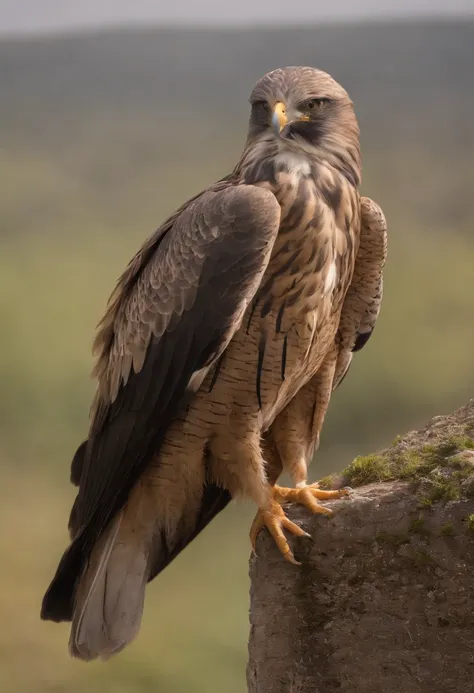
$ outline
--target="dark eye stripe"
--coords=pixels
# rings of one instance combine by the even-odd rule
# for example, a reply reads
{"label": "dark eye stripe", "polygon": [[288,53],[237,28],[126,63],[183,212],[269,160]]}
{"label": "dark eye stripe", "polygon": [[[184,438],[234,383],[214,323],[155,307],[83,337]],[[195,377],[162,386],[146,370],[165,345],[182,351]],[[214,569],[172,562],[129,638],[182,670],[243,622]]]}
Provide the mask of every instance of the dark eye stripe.
{"label": "dark eye stripe", "polygon": [[252,105],[253,108],[260,108],[266,111],[269,111],[269,106],[267,101],[262,101],[253,102]]}

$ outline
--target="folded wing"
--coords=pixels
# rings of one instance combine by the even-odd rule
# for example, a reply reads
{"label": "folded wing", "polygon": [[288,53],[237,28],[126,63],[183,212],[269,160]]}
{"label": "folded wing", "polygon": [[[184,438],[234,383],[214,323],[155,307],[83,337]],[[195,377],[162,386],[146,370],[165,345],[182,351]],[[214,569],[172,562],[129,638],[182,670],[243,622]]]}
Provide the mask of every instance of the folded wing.
{"label": "folded wing", "polygon": [[353,278],[344,301],[338,333],[339,350],[333,384],[333,390],[340,384],[347,373],[354,353],[362,349],[369,339],[374,329],[380,311],[383,293],[383,273],[387,252],[387,227],[384,215],[380,207],[368,197],[361,197],[361,223],[360,244],[356,260]]}
{"label": "folded wing", "polygon": [[42,619],[71,620],[75,586],[95,543],[126,502],[131,490],[148,464],[159,450],[168,427],[200,386],[208,370],[225,349],[241,322],[245,309],[255,294],[265,271],[279,226],[280,208],[272,192],[250,186],[236,186],[223,182],[192,200],[155,233],[132,261],[117,285],[96,338],[98,391],[92,408],[89,438],[78,450],[72,464],[71,480],[80,486],[70,519],[71,544],[63,556],[53,580],[43,600]]}

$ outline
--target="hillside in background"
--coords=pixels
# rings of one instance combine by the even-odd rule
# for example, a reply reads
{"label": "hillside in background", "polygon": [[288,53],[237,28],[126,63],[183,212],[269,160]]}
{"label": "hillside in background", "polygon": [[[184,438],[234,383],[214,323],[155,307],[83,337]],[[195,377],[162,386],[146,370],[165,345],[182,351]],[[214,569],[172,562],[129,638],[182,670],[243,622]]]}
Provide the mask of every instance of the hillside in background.
{"label": "hillside in background", "polygon": [[381,203],[389,223],[389,256],[382,313],[373,338],[356,359],[350,375],[334,398],[312,474],[315,478],[346,464],[352,456],[388,442],[400,431],[423,423],[428,416],[455,408],[471,395],[474,387],[473,208],[472,202],[474,147],[474,22],[462,22],[323,26],[259,31],[128,30],[0,42],[0,76],[2,155],[0,159],[0,318],[3,324],[0,375],[0,454],[2,469],[0,515],[3,528],[0,546],[6,568],[0,575],[0,620],[11,625],[0,633],[0,690],[5,693],[113,690],[118,693],[158,690],[162,693],[243,692],[247,629],[247,532],[253,508],[232,507],[150,587],[143,631],[136,643],[109,664],[85,666],[69,661],[66,649],[67,628],[38,622],[40,599],[66,540],[66,519],[74,491],[67,485],[70,457],[85,434],[92,388],[90,348],[93,332],[115,280],[141,242],[179,203],[231,170],[244,144],[250,88],[265,71],[288,64],[311,64],[330,72],[351,93],[360,122],[364,168],[363,192]]}

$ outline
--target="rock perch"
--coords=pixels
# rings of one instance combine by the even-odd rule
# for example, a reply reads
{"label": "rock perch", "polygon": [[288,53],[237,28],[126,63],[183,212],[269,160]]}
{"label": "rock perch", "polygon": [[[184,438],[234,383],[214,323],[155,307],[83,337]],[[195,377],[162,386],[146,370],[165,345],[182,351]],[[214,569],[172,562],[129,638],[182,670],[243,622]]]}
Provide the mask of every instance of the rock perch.
{"label": "rock perch", "polygon": [[258,557],[251,557],[251,626],[247,675],[249,693],[321,693],[336,690],[342,693],[474,693],[474,399],[450,416],[434,418],[423,430],[409,433],[381,453],[358,458],[338,477],[326,479],[326,484],[335,487],[348,484],[356,487],[351,498],[330,503],[336,514],[330,520],[290,506],[288,516],[312,534],[312,539],[293,540],[294,556],[303,563],[300,568],[284,561],[269,536],[262,532],[257,545]]}

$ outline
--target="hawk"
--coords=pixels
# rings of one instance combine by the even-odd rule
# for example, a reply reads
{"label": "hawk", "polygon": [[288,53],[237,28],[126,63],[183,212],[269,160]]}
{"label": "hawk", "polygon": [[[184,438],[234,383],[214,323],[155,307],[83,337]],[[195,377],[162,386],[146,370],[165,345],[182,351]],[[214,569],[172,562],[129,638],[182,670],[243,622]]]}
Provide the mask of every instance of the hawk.
{"label": "hawk", "polygon": [[[281,503],[291,499],[317,513],[331,512],[317,501],[347,495],[348,490],[326,491],[307,483],[307,465],[317,444],[331,392],[348,369],[353,352],[364,345],[374,326],[380,305],[382,268],[385,260],[385,222],[379,206],[358,194],[361,176],[359,130],[352,103],[346,91],[326,73],[310,67],[288,67],[265,74],[252,89],[249,131],[243,154],[232,173],[186,202],[142,246],[118,281],[95,337],[97,391],[91,408],[89,433],[72,460],[71,481],[79,488],[69,519],[70,544],[43,599],[41,617],[52,621],[72,621],[69,649],[72,655],[85,660],[111,657],[132,640],[140,628],[146,584],[162,571],[236,495],[254,500],[258,512],[250,530],[253,544],[260,529],[267,527],[286,559],[296,562],[283,530],[300,537],[306,533],[285,516]],[[295,488],[286,489],[274,484],[282,467],[291,473]]]}

